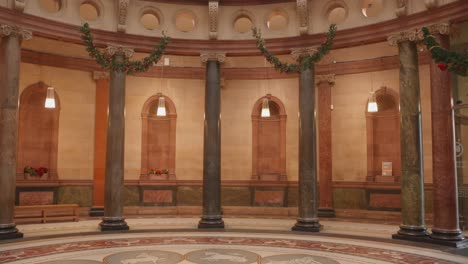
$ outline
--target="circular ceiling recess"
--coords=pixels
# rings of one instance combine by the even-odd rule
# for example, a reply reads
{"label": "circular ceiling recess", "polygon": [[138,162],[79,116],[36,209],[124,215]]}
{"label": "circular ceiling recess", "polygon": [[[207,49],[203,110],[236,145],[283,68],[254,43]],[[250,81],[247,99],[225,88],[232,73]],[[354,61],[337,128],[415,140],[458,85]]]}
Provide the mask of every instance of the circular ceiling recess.
{"label": "circular ceiling recess", "polygon": [[187,11],[182,11],[177,14],[175,19],[177,31],[178,30],[182,32],[189,32],[194,30],[195,26],[195,17],[191,12]]}
{"label": "circular ceiling recess", "polygon": [[83,20],[88,21],[96,21],[99,17],[100,13],[98,7],[93,3],[89,1],[85,1],[87,2],[83,2],[80,6],[80,11],[79,9],[80,16]]}
{"label": "circular ceiling recess", "polygon": [[234,23],[234,30],[239,33],[246,33],[250,31],[252,27],[253,24],[251,19],[249,17],[245,16],[241,16],[237,18]]}
{"label": "circular ceiling recess", "polygon": [[362,10],[361,8],[362,14],[366,17],[375,17],[379,15],[383,10],[384,9],[384,5],[383,0],[363,0],[362,3]]}
{"label": "circular ceiling recess", "polygon": [[346,20],[347,16],[347,9],[341,6],[337,6],[337,7],[332,8],[328,14],[328,20],[330,24],[340,24],[344,22]]}
{"label": "circular ceiling recess", "polygon": [[159,28],[160,26],[160,22],[159,17],[155,14],[151,12],[147,12],[142,15],[140,19],[140,23],[144,26],[143,27],[149,30],[154,30]]}
{"label": "circular ceiling recess", "polygon": [[39,3],[41,8],[50,13],[56,13],[60,11],[62,7],[62,3],[61,0],[40,0]]}
{"label": "circular ceiling recess", "polygon": [[268,18],[267,22],[267,26],[270,30],[275,31],[281,31],[286,29],[288,24],[288,20],[287,15],[285,12],[279,11],[273,11]]}

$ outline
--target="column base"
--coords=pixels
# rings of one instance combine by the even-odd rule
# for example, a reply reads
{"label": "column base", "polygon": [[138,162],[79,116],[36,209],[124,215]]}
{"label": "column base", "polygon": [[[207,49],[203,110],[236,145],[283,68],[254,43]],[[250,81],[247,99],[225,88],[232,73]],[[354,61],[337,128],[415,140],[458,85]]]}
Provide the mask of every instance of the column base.
{"label": "column base", "polygon": [[296,224],[292,227],[292,231],[312,232],[319,232],[322,226],[319,223],[319,219],[317,218],[310,218],[306,219],[298,218]]}
{"label": "column base", "polygon": [[[397,235],[400,237],[425,237],[429,235],[425,226],[414,226],[404,225],[400,225],[400,229],[396,235]],[[400,238],[395,238],[398,239],[402,239]]]}
{"label": "column base", "polygon": [[223,221],[221,216],[202,216],[202,217],[198,224],[198,228],[201,229],[209,229],[211,228],[224,229],[224,221]]}
{"label": "column base", "polygon": [[19,232],[14,223],[12,224],[8,224],[0,225],[0,240],[4,240],[17,239],[23,238],[23,233]]}
{"label": "column base", "polygon": [[101,223],[99,224],[100,226],[101,231],[124,231],[129,230],[129,227],[125,221],[124,218],[120,217],[103,217],[103,219]]}
{"label": "column base", "polygon": [[434,244],[439,245],[456,248],[463,248],[468,246],[468,239],[463,240],[459,241],[442,240],[436,239],[432,239],[431,237],[427,236],[407,236],[396,234],[395,234],[391,236],[394,239],[398,239],[402,240],[418,242],[423,243]]}
{"label": "column base", "polygon": [[318,208],[318,216],[321,217],[330,217],[328,218],[336,217],[335,210],[332,208]]}
{"label": "column base", "polygon": [[90,209],[89,216],[94,217],[99,217],[104,216],[104,207],[93,207]]}
{"label": "column base", "polygon": [[462,230],[456,229],[458,230],[452,230],[434,229],[433,227],[432,232],[430,235],[430,238],[435,240],[450,241],[461,241],[466,240],[461,231]]}

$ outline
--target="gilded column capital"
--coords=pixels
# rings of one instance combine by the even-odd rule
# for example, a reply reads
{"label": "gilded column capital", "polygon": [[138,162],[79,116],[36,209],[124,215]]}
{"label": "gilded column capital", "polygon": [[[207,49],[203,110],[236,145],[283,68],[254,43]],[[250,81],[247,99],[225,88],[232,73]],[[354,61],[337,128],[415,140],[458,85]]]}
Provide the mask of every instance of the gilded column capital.
{"label": "gilded column capital", "polygon": [[109,44],[106,49],[106,51],[109,56],[113,56],[118,54],[122,54],[126,57],[128,58],[132,57],[134,53],[134,49],[127,46],[113,44]]}
{"label": "gilded column capital", "polygon": [[110,74],[109,73],[109,72],[93,71],[93,79],[96,81],[102,79],[109,79]]}
{"label": "gilded column capital", "polygon": [[310,56],[318,52],[319,51],[315,48],[308,47],[306,48],[297,48],[291,49],[291,55],[294,60],[298,61],[303,58],[306,57]]}
{"label": "gilded column capital", "polygon": [[325,82],[328,83],[330,85],[334,85],[335,81],[335,74],[328,74],[324,75],[316,75],[316,84],[318,85],[323,82],[324,84]]}
{"label": "gilded column capital", "polygon": [[18,26],[14,25],[0,24],[0,37],[2,37],[15,36],[24,40],[28,40],[32,38],[32,32],[29,30],[24,29]]}
{"label": "gilded column capital", "polygon": [[214,51],[212,52],[202,52],[200,56],[202,63],[205,63],[209,61],[217,61],[220,63],[224,63],[224,62],[226,58],[225,52],[218,52]]}
{"label": "gilded column capital", "polygon": [[427,26],[428,29],[431,34],[435,34],[448,35],[450,34],[450,24],[448,23],[436,23],[438,24],[434,24]]}
{"label": "gilded column capital", "polygon": [[389,44],[393,46],[398,44],[400,42],[407,41],[411,41],[415,42],[423,40],[423,35],[421,30],[419,29],[411,29],[409,30],[408,30],[396,33],[389,36],[388,36],[387,40]]}

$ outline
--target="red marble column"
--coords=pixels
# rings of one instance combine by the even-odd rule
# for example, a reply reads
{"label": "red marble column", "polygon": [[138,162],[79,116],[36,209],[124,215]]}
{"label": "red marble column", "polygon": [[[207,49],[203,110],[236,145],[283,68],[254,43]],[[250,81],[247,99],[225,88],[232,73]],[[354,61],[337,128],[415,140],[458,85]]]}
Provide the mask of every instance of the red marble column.
{"label": "red marble column", "polygon": [[331,145],[332,147],[331,126],[331,89],[334,82],[334,75],[327,75],[323,76],[318,76],[318,122],[319,144],[319,202],[318,217],[335,217],[335,211],[333,207],[332,170],[332,152]]}
{"label": "red marble column", "polygon": [[[439,240],[459,241],[465,239],[459,227],[457,184],[454,149],[454,129],[452,105],[453,103],[451,81],[451,73],[447,71],[443,71],[438,68],[435,62],[431,60],[430,65],[431,95],[432,140],[433,170],[433,225],[431,238]],[[441,29],[434,26],[432,29],[434,36],[443,48],[449,48],[449,39],[448,35],[440,35]]]}
{"label": "red marble column", "polygon": [[104,216],[104,195],[105,173],[106,148],[107,130],[107,121],[108,117],[107,115],[109,88],[109,73],[105,72],[94,72],[93,77],[96,82],[96,96],[95,100],[96,104],[95,109],[95,135],[94,158],[94,167],[93,190],[93,205],[90,211],[90,216]]}

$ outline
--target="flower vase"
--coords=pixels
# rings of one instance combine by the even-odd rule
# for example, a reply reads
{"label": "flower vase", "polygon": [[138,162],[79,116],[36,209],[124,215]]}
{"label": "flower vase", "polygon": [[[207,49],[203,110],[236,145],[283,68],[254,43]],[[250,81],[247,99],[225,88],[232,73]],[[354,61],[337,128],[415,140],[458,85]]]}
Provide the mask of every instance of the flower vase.
{"label": "flower vase", "polygon": [[40,180],[48,180],[48,173],[44,173],[41,177],[40,175]]}
{"label": "flower vase", "polygon": [[150,181],[151,180],[165,180],[167,179],[167,175],[165,174],[149,174]]}
{"label": "flower vase", "polygon": [[24,179],[29,180],[31,179],[31,177],[30,173],[24,173]]}

